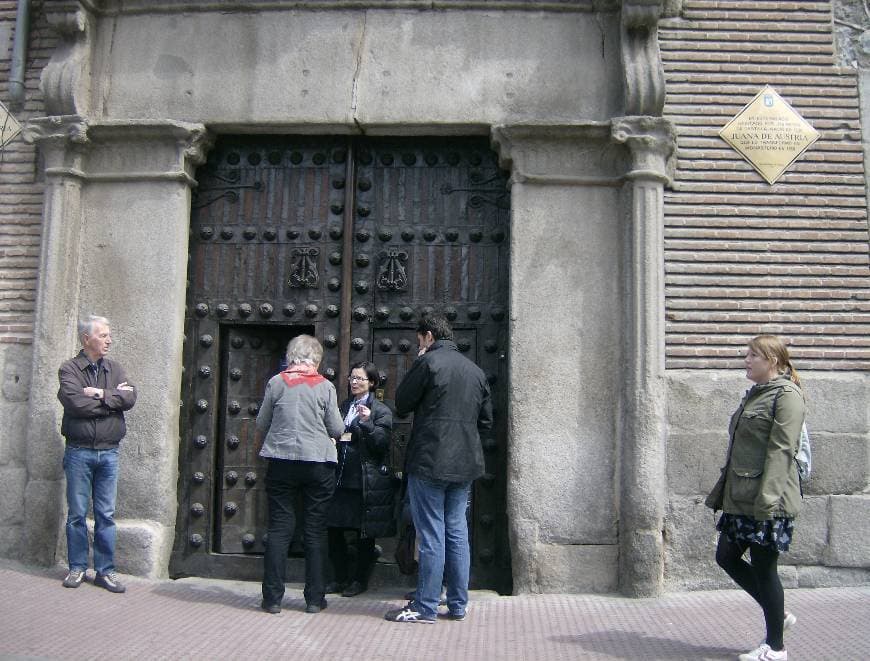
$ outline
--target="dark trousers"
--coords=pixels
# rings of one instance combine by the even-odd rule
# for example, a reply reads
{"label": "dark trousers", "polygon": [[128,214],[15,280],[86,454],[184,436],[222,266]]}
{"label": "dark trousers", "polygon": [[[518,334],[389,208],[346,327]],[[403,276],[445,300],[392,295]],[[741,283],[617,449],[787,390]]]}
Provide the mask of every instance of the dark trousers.
{"label": "dark trousers", "polygon": [[[778,552],[770,547],[753,544],[731,543],[724,534],[720,534],[716,554],[716,561],[723,570],[761,606],[764,614],[767,634],[766,641],[771,648],[778,651],[783,649],[784,601],[784,592],[777,572]],[[742,558],[749,546],[751,564]]]}
{"label": "dark trousers", "polygon": [[348,557],[348,547],[344,528],[328,528],[328,540],[329,558],[333,568],[334,579],[336,583],[345,584],[353,580],[357,581],[366,587],[376,559],[375,552],[375,539],[370,537],[362,538],[359,530],[356,530],[356,560],[353,564],[353,572],[350,571],[350,563]]}
{"label": "dark trousers", "polygon": [[294,506],[298,494],[302,494],[304,519],[303,539],[305,550],[305,582],[304,595],[306,603],[319,605],[324,596],[324,572],[326,556],[326,514],[335,486],[335,464],[290,461],[269,459],[265,481],[269,515],[268,534],[264,556],[264,574],[262,588],[263,600],[268,604],[280,604],[285,591],[284,581],[287,556],[296,525]]}

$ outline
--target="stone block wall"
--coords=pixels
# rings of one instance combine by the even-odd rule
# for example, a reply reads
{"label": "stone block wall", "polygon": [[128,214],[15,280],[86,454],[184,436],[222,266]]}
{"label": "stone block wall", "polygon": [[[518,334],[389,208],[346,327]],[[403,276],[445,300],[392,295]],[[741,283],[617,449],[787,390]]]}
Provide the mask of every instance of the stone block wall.
{"label": "stone block wall", "polygon": [[[789,552],[781,557],[782,578],[787,586],[818,587],[870,583],[870,549],[865,540],[870,528],[870,375],[829,372],[809,372],[804,375],[804,391],[808,398],[807,425],[811,433],[814,459],[812,476],[804,485],[803,509],[796,521],[795,540]],[[668,372],[669,424],[667,478],[670,491],[665,527],[666,557],[666,583],[669,590],[733,587],[729,578],[715,565],[716,519],[702,501],[714,484],[726,455],[728,422],[749,382],[737,371],[672,370]]]}

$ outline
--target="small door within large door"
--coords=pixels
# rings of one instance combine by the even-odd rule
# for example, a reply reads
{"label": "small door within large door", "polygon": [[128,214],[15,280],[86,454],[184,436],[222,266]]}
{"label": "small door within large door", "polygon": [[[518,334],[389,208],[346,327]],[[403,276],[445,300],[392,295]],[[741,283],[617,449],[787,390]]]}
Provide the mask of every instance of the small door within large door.
{"label": "small door within large door", "polygon": [[[484,369],[492,386],[496,415],[495,429],[485,436],[486,475],[476,483],[472,499],[472,584],[509,592],[510,568],[505,512],[505,370],[509,209],[506,176],[485,141],[476,139],[351,139],[336,137],[243,137],[221,139],[197,176],[200,186],[193,200],[183,400],[179,517],[172,572],[245,577],[258,575],[257,554],[262,553],[266,519],[262,461],[255,455],[253,426],[267,380],[277,372],[288,340],[301,331],[315,335],[325,347],[321,372],[335,384],[340,399],[347,395],[346,377],[353,363],[372,359],[383,376],[378,395],[390,406],[398,383],[416,357],[415,325],[422,314],[436,309],[453,322],[459,349]],[[392,455],[394,470],[400,473],[411,424],[411,416],[395,419]]]}

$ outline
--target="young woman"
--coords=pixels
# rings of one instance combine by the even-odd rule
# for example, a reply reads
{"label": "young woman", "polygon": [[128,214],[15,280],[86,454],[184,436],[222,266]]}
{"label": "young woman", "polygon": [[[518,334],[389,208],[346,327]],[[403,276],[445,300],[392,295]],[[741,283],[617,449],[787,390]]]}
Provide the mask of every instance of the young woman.
{"label": "young woman", "polygon": [[[708,500],[707,505],[724,511],[716,527],[720,532],[715,561],[762,607],[766,625],[766,637],[759,647],[738,657],[742,661],[787,661],[787,654],[783,642],[783,631],[797,620],[784,610],[784,592],[776,570],[779,554],[788,550],[793,534],[793,521],[800,508],[801,496],[797,466],[795,459],[805,415],[805,404],[798,375],[791,363],[786,346],[777,336],[759,335],[749,342],[745,359],[746,375],[754,383],[733,415],[730,424],[730,447],[722,478],[721,499],[713,496],[720,491],[716,488]],[[748,548],[751,564],[743,557]]]}
{"label": "young woman", "polygon": [[[366,591],[370,574],[376,560],[375,541],[377,537],[390,537],[396,534],[394,514],[394,490],[392,476],[387,468],[392,424],[391,410],[373,396],[379,381],[378,370],[372,362],[360,362],[353,365],[349,377],[350,397],[342,403],[340,409],[344,419],[345,431],[338,443],[338,464],[336,470],[336,487],[327,518],[329,558],[332,564],[334,580],[327,587],[327,592],[341,592],[343,596],[351,597]],[[347,550],[346,532],[354,532],[356,539],[356,561],[351,565]]]}

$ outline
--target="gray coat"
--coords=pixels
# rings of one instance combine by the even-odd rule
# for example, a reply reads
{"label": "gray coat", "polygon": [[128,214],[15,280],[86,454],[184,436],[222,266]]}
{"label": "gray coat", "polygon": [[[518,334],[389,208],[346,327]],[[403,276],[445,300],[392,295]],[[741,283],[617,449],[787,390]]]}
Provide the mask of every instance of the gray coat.
{"label": "gray coat", "polygon": [[337,463],[337,457],[334,439],[339,437],[344,430],[344,421],[338,409],[335,387],[311,367],[303,365],[295,365],[287,370],[271,378],[267,385],[256,423],[258,430],[266,436],[259,456],[271,459],[327,463]]}

